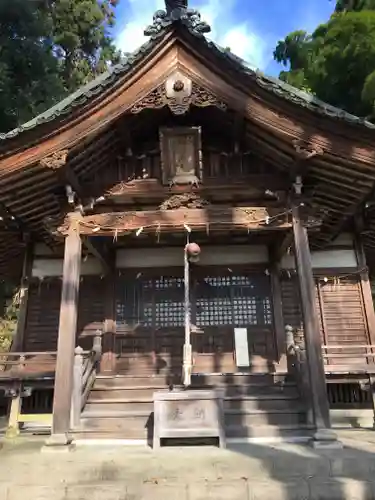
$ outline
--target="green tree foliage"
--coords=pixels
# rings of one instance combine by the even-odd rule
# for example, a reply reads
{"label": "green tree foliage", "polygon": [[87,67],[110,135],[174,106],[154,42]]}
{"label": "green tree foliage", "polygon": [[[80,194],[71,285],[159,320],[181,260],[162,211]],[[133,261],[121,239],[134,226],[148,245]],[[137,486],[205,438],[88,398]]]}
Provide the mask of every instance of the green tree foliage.
{"label": "green tree foliage", "polygon": [[[279,42],[274,52],[274,59],[288,67],[289,70],[280,72],[280,78],[300,89],[308,89],[318,97],[325,101],[354,114],[370,118],[375,116],[375,11],[367,10],[355,11],[359,2],[347,2],[346,9],[341,13],[335,13],[326,24],[321,25],[310,35],[304,32],[298,31],[287,36],[284,41]],[[348,11],[350,3],[352,4],[352,10]]]}
{"label": "green tree foliage", "polygon": [[364,10],[371,10],[375,9],[375,0],[337,0],[335,10],[335,12],[342,13],[354,11],[354,12],[358,12]]}
{"label": "green tree foliage", "polygon": [[20,296],[19,289],[8,284],[0,283],[0,296],[1,300],[0,309],[0,353],[9,350],[16,331],[19,308],[20,300]]}
{"label": "green tree foliage", "polygon": [[114,8],[118,0],[0,0],[0,131],[6,131],[32,118],[105,70],[109,64],[119,61],[120,53],[115,49],[110,33],[114,20]]}
{"label": "green tree foliage", "polygon": [[305,68],[307,68],[309,64],[311,43],[311,37],[304,31],[296,31],[289,34],[284,40],[279,42],[274,52],[274,58],[285,66],[289,66],[290,70],[281,72],[280,77],[281,79],[294,86],[301,89],[308,85],[305,76]]}
{"label": "green tree foliage", "polygon": [[59,59],[61,74],[65,88],[69,91],[73,91],[78,87],[104,71],[107,67],[108,62],[118,62],[121,54],[114,47],[109,31],[114,24],[114,8],[118,0],[55,0],[50,2],[48,10],[52,21],[52,37],[54,46]]}
{"label": "green tree foliage", "polygon": [[36,3],[25,0],[0,0],[0,131],[5,131],[25,121],[53,104],[53,100],[62,96],[64,89],[62,82],[58,75],[58,60],[53,54],[52,41],[45,36],[52,30],[49,20],[40,9],[36,8]]}

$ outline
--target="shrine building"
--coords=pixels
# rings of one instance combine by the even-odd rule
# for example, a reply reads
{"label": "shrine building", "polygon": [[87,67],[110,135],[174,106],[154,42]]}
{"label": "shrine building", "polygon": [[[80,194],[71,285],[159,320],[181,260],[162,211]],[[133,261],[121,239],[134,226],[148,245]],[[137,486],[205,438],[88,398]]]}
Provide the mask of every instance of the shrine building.
{"label": "shrine building", "polygon": [[375,317],[369,276],[375,248],[375,213],[372,209],[375,181],[375,125],[325,103],[311,95],[252,69],[233,53],[208,39],[210,28],[195,10],[166,1],[166,10],[156,12],[152,24],[145,29],[146,43],[107,71],[31,121],[0,136],[0,279],[21,282],[19,319],[11,350],[0,359],[0,394],[8,415],[7,435],[45,430],[53,444],[92,439],[116,439],[132,443],[147,443],[153,432],[153,393],[159,390],[219,388],[223,392],[224,428],[227,442],[276,437],[335,442],[335,426],[349,425],[352,419],[373,421],[373,376],[375,372]]}

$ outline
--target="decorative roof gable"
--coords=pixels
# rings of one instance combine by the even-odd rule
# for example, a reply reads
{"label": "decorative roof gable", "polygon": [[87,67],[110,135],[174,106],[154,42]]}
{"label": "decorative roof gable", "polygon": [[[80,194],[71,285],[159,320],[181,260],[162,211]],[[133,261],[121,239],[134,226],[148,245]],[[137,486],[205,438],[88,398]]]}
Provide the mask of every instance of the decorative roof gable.
{"label": "decorative roof gable", "polygon": [[188,0],[165,0],[166,9],[156,11],[153,17],[153,23],[145,29],[145,35],[151,37],[148,41],[135,51],[126,55],[121,62],[108,70],[55,105],[28,122],[7,133],[0,133],[0,140],[12,139],[24,132],[31,130],[40,125],[60,119],[68,115],[77,108],[87,104],[115,85],[119,80],[124,79],[133,68],[144,60],[157,45],[162,44],[165,36],[172,30],[183,30],[191,35],[199,43],[206,47],[221,61],[223,65],[227,64],[234,70],[249,78],[259,87],[281,98],[317,114],[356,125],[363,126],[369,129],[375,129],[375,124],[330,105],[310,94],[295,88],[288,84],[276,78],[266,76],[258,70],[254,70],[249,64],[228,50],[207,39],[204,35],[210,32],[210,26],[202,20],[199,11],[192,9],[188,9]]}

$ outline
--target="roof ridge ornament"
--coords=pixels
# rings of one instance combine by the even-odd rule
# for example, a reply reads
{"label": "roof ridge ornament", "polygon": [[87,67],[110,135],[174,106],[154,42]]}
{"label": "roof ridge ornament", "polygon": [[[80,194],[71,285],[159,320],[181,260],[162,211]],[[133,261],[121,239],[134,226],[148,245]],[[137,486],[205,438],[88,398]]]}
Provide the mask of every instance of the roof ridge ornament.
{"label": "roof ridge ornament", "polygon": [[201,20],[201,16],[198,10],[188,8],[188,0],[165,0],[165,10],[157,10],[153,17],[153,23],[146,28],[144,32],[144,36],[149,36],[153,39],[158,37],[165,29],[175,23],[179,23],[187,27],[188,30],[193,34],[197,36],[203,36],[211,31],[211,27],[205,22]]}

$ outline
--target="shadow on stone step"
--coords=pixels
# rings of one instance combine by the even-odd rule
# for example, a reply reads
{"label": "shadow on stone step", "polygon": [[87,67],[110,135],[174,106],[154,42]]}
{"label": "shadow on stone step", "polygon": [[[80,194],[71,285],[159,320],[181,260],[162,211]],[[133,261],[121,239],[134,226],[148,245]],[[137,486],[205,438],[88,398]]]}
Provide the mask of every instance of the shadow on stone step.
{"label": "shadow on stone step", "polygon": [[153,447],[153,443],[154,423],[154,412],[151,412],[148,419],[146,423],[147,435],[147,443],[148,447],[152,448]]}

